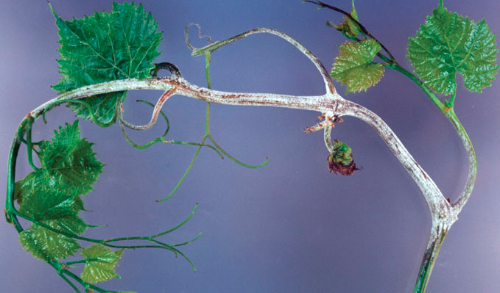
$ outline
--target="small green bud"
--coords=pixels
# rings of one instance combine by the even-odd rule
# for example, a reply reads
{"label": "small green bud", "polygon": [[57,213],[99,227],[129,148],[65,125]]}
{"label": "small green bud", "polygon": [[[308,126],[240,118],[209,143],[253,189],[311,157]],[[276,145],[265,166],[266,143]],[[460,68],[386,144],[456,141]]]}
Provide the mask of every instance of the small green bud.
{"label": "small green bud", "polygon": [[[356,38],[361,32],[361,28],[352,20],[348,17],[344,15],[344,22],[340,22],[340,24],[338,25],[333,24],[333,27],[339,31],[345,36],[348,38]],[[354,3],[353,1],[353,6],[350,14],[352,18],[356,20],[357,21],[359,21],[359,19],[356,11],[354,7]]]}

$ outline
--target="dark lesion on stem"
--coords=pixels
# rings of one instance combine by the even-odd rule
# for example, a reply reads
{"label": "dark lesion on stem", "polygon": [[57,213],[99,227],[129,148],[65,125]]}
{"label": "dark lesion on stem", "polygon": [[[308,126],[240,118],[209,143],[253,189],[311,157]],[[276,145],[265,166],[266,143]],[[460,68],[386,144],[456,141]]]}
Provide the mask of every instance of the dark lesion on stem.
{"label": "dark lesion on stem", "polygon": [[415,287],[414,293],[424,293],[426,289],[435,263],[439,252],[443,242],[449,230],[450,229],[438,224],[432,229],[435,229],[436,237],[430,240],[423,257],[419,273]]}
{"label": "dark lesion on stem", "polygon": [[172,63],[166,62],[163,62],[159,63],[155,63],[155,68],[151,70],[150,74],[151,74],[152,77],[157,78],[158,76],[158,72],[163,69],[168,70],[170,73],[172,78],[182,78],[181,72],[180,71],[178,67]]}

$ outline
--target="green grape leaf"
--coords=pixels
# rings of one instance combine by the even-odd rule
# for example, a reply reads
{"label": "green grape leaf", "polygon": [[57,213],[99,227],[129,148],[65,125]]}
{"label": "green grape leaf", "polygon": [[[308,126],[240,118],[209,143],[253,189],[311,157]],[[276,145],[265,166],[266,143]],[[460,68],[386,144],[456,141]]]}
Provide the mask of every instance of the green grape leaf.
{"label": "green grape leaf", "polygon": [[91,98],[86,98],[82,100],[86,101],[90,105],[91,109],[82,104],[76,103],[69,103],[68,106],[76,113],[76,117],[78,117],[89,120],[93,120],[92,119],[90,112],[91,111],[96,119],[103,124],[110,125],[114,123],[117,101],[119,100],[123,101],[126,96],[126,92],[117,92],[113,93],[109,93],[92,96]]}
{"label": "green grape leaf", "polygon": [[[44,188],[43,183],[40,182],[41,176],[35,172],[33,172],[28,174],[25,178],[15,183],[14,192],[14,197],[18,204],[22,206],[24,198],[40,193],[49,193],[49,197],[53,189],[48,188]],[[74,196],[73,206],[72,206],[75,212],[78,212],[85,209],[84,204],[80,196]],[[25,212],[32,214],[31,208],[26,208]]]}
{"label": "green grape leaf", "polygon": [[[59,127],[50,141],[43,141],[37,154],[40,160],[41,168],[37,171],[31,173],[15,184],[15,196],[19,204],[19,212],[33,219],[34,223],[26,230],[20,233],[20,241],[23,247],[35,257],[47,261],[55,261],[74,254],[80,247],[78,243],[71,235],[80,235],[89,227],[78,215],[79,211],[84,210],[84,206],[80,196],[85,194],[92,190],[93,185],[102,171],[103,164],[95,158],[91,143],[80,137],[80,133],[77,120],[71,125],[67,123],[64,127]],[[47,225],[52,228],[66,233],[58,233],[41,225]]]}
{"label": "green grape leaf", "polygon": [[84,195],[93,190],[92,186],[97,180],[102,171],[103,163],[96,159],[95,154],[92,149],[93,144],[84,139],[80,139],[80,131],[78,125],[78,119],[71,125],[66,123],[65,127],[59,127],[59,132],[56,131],[51,141],[45,141],[41,143],[39,154],[40,162],[42,167],[39,171],[35,172],[40,182],[45,186],[62,190],[68,193],[74,193],[77,195]]}
{"label": "green grape leaf", "polygon": [[78,213],[80,211],[85,211],[84,204],[84,203],[80,196],[75,196],[74,203],[73,207],[74,211]]}
{"label": "green grape leaf", "polygon": [[81,275],[81,277],[85,282],[90,283],[94,283],[103,282],[115,278],[120,278],[120,276],[116,274],[115,269],[122,255],[123,249],[117,251],[113,251],[108,249],[101,245],[94,245],[81,250],[81,254],[85,259],[86,261],[84,269]]}
{"label": "green grape leaf", "polygon": [[365,90],[379,82],[383,75],[385,69],[382,64],[373,62],[373,60],[376,55],[381,49],[381,45],[376,41],[372,39],[368,39],[358,42],[347,42],[339,46],[340,52],[336,58],[330,75],[335,78],[343,84],[347,84],[347,93]]}
{"label": "green grape leaf", "polygon": [[[59,190],[40,187],[37,187],[28,194],[23,194],[23,199],[19,209],[21,213],[53,228],[59,230],[69,233],[79,235],[87,229],[87,225],[78,215],[78,205],[75,201],[78,197],[74,195],[65,193]],[[26,230],[20,233],[20,240],[24,248],[28,251],[32,253],[34,257],[48,261],[54,261],[72,255],[81,247],[75,239],[56,232],[34,223]]]}
{"label": "green grape leaf", "polygon": [[[61,57],[58,61],[63,78],[52,88],[60,92],[70,91],[83,86],[120,79],[135,78],[141,79],[150,77],[150,71],[154,68],[153,60],[160,55],[157,48],[161,40],[162,33],[158,32],[158,25],[150,13],[146,13],[142,5],[113,3],[113,9],[111,13],[104,12],[96,13],[92,16],[87,16],[82,19],[75,19],[68,21],[61,19],[51,7],[52,12],[55,17],[59,32],[61,48],[59,50]],[[113,122],[117,99],[124,99],[125,92],[119,92],[95,96],[86,99],[98,120],[103,123],[109,123]],[[89,111],[83,104],[70,104],[79,117],[90,119]]]}
{"label": "green grape leaf", "polygon": [[45,141],[41,142],[38,156],[42,167],[37,171],[30,173],[23,179],[15,183],[14,190],[14,196],[18,203],[22,204],[24,197],[31,194],[37,194],[41,192],[55,193],[60,194],[67,193],[71,198],[75,197],[74,203],[77,210],[84,210],[82,201],[77,196],[86,194],[92,190],[92,186],[97,180],[102,171],[104,164],[96,158],[92,148],[93,144],[84,139],[80,139],[80,131],[78,127],[78,119],[71,125],[66,123],[64,127],[59,127],[59,132],[55,131],[54,135],[50,141]]}
{"label": "green grape leaf", "polygon": [[[72,238],[45,228],[36,224],[32,224],[28,229],[21,232],[20,235],[20,241],[23,247],[36,258],[48,261],[56,261],[71,256],[80,249],[80,246],[76,240]],[[42,221],[46,224],[55,229],[71,232],[76,234],[80,234],[84,232],[86,228],[85,223],[80,219],[74,218],[71,220],[67,219],[63,220],[56,220]]]}
{"label": "green grape leaf", "polygon": [[33,173],[29,173],[26,177],[19,181],[15,182],[14,189],[14,199],[19,203],[17,204],[22,204],[23,198],[25,196],[31,193],[36,192],[37,188],[40,184],[37,180],[38,179],[35,172],[31,172]]}
{"label": "green grape leaf", "polygon": [[65,193],[55,189],[43,189],[41,188],[24,195],[22,203],[20,206],[19,211],[23,214],[40,221],[62,219],[74,216],[77,214],[74,207],[75,203],[75,195]]}
{"label": "green grape leaf", "polygon": [[437,92],[448,95],[453,94],[456,90],[456,76],[458,72],[463,76],[465,87],[469,90],[475,92],[481,92],[483,88],[490,86],[490,82],[494,79],[498,69],[496,62],[496,55],[499,49],[496,49],[495,36],[490,30],[484,19],[477,23],[470,19],[450,12],[445,8],[437,8],[427,19],[425,24],[421,26],[415,38],[409,37],[408,56],[416,72],[428,86]]}

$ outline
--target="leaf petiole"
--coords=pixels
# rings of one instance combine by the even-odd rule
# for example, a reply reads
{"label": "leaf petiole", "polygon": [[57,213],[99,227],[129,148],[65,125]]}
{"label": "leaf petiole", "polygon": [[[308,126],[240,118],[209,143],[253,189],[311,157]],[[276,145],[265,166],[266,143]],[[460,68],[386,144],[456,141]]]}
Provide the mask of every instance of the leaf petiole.
{"label": "leaf petiole", "polygon": [[445,104],[446,104],[448,108],[452,108],[454,107],[454,103],[456,95],[456,89],[452,94],[449,100],[445,100]]}
{"label": "leaf petiole", "polygon": [[105,128],[110,126],[113,125],[116,119],[116,114],[114,114],[114,115],[109,123],[101,123],[95,115],[91,105],[87,102],[83,100],[73,100],[69,99],[67,100],[58,100],[53,103],[48,107],[43,110],[42,115],[43,120],[46,125],[47,122],[45,117],[45,113],[51,110],[51,109],[59,104],[64,103],[74,103],[81,104],[88,109],[91,120],[93,122],[99,126]]}
{"label": "leaf petiole", "polygon": [[33,153],[32,136],[32,126],[35,118],[29,117],[27,121],[26,138],[27,143],[28,159],[30,165],[33,169],[36,172],[40,170],[40,168],[36,167],[33,162],[33,158],[32,153]]}

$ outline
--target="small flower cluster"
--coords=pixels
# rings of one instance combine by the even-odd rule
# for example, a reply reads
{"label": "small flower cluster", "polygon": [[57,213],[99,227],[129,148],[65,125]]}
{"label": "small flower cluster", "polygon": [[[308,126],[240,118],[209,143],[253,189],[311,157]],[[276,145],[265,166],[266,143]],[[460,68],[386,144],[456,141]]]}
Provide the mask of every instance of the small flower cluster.
{"label": "small flower cluster", "polygon": [[335,174],[341,173],[341,175],[348,176],[352,175],[355,171],[359,170],[354,162],[352,155],[352,150],[349,146],[342,142],[335,140],[333,152],[332,151],[328,157],[328,162],[329,170]]}

